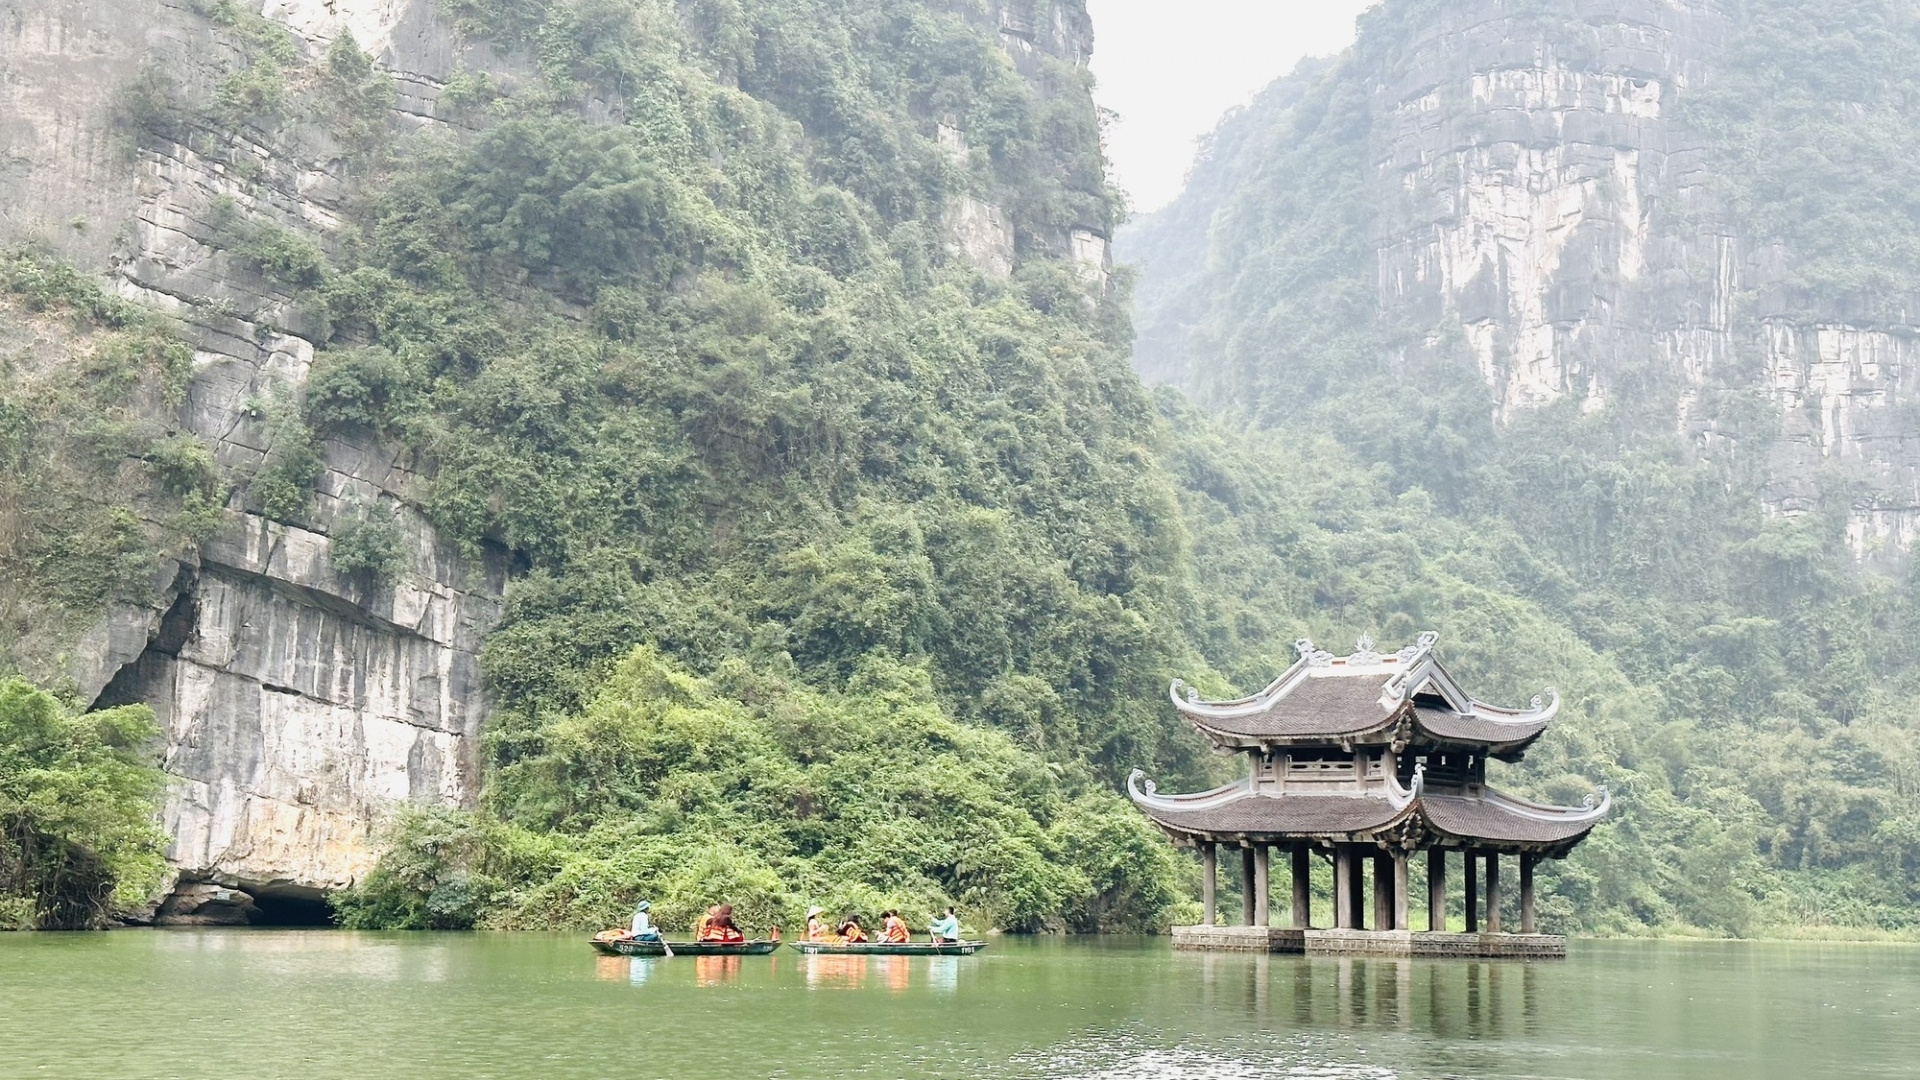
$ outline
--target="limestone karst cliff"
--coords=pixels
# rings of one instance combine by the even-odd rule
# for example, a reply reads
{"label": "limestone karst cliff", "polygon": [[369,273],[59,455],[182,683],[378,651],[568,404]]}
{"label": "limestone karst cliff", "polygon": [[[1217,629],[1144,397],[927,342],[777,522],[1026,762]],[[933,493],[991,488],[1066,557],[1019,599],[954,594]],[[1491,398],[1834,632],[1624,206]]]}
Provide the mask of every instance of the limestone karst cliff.
{"label": "limestone karst cliff", "polygon": [[[1671,423],[1707,454],[1729,441],[1768,446],[1763,502],[1772,514],[1805,514],[1827,499],[1847,502],[1847,541],[1860,560],[1901,564],[1920,527],[1920,462],[1909,404],[1920,391],[1908,256],[1914,219],[1898,190],[1915,142],[1903,53],[1913,47],[1913,12],[1905,5],[1849,5],[1837,11],[1787,0],[1481,0],[1457,5],[1390,0],[1362,16],[1358,43],[1339,59],[1312,62],[1224,123],[1196,166],[1185,198],[1125,232],[1122,256],[1141,265],[1138,366],[1151,379],[1188,385],[1224,402],[1255,388],[1267,410],[1318,393],[1311,363],[1292,355],[1343,347],[1324,333],[1304,345],[1299,322],[1341,282],[1340,309],[1374,333],[1360,348],[1410,377],[1457,359],[1477,369],[1497,423],[1557,401],[1596,411],[1619,395],[1658,396]],[[1766,408],[1730,407],[1733,396],[1765,401]]]}
{"label": "limestone karst cliff", "polygon": [[[300,416],[317,353],[353,346],[356,331],[330,325],[314,288],[330,259],[347,263],[387,179],[423,147],[469,137],[521,99],[604,126],[677,121],[677,113],[587,72],[578,82],[485,4],[397,0],[64,0],[0,2],[0,246],[79,269],[134,305],[159,314],[192,350],[191,376],[177,405],[149,403],[139,421],[157,438],[199,440],[212,454],[224,516],[203,540],[153,546],[141,581],[69,610],[28,597],[5,649],[7,662],[89,704],[152,703],[164,728],[169,856],[185,883],[204,882],[265,897],[317,898],[363,876],[374,857],[373,832],[397,803],[472,805],[481,773],[480,731],[490,712],[479,661],[484,639],[501,619],[506,582],[529,558],[488,525],[449,537],[428,506],[435,465],[421,441],[349,424],[310,433]],[[988,139],[967,117],[980,109],[951,72],[948,86],[899,106],[916,119],[912,131],[885,131],[882,169],[929,169],[901,185],[936,201],[937,250],[1004,282],[1022,262],[1057,258],[1075,267],[1095,299],[1104,287],[1109,220],[1095,143],[1063,147],[1056,163],[1009,159],[1003,132]],[[964,35],[970,58],[984,48],[1068,124],[1092,108],[1071,73],[1084,68],[1092,33],[1079,4],[1062,2],[929,5],[943,33]],[[717,59],[743,29],[732,5],[639,3],[579,10],[610,25],[668,19],[688,64],[710,63],[712,94],[732,94],[753,62]],[[83,379],[92,345],[58,322],[10,302],[0,310],[0,341],[54,379]],[[771,171],[792,170],[810,140],[837,143],[830,103],[805,100],[769,136]],[[340,538],[375,521],[391,556],[377,574],[341,557]],[[179,502],[122,469],[154,536]],[[261,477],[297,479],[276,510]],[[757,59],[764,72],[794,60],[769,45]],[[871,210],[856,208],[851,235],[865,245]]]}

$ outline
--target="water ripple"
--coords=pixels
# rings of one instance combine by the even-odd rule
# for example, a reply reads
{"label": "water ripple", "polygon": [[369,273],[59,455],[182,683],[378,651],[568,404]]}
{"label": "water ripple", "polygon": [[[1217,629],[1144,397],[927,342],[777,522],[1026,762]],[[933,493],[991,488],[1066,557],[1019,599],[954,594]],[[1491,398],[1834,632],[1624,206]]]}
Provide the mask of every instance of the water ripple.
{"label": "water ripple", "polygon": [[1278,1045],[1222,1047],[1150,1046],[1134,1033],[1108,1032],[1084,1037],[1062,1046],[1014,1058],[1012,1064],[1025,1075],[1044,1076],[1054,1080],[1272,1080],[1278,1078],[1309,1080],[1398,1080],[1398,1073],[1389,1067],[1325,1060],[1325,1045],[1309,1045],[1309,1040],[1294,1039]]}

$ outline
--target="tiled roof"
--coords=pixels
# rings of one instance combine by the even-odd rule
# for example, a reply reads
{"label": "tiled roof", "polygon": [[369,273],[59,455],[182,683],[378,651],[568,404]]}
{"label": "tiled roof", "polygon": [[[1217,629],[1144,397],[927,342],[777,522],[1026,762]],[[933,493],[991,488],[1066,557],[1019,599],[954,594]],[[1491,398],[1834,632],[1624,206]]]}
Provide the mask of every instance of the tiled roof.
{"label": "tiled roof", "polygon": [[1486,744],[1512,744],[1530,742],[1545,730],[1553,718],[1547,717],[1519,723],[1501,722],[1476,715],[1456,712],[1450,709],[1415,705],[1414,714],[1419,727],[1438,740]]}
{"label": "tiled roof", "polygon": [[1417,644],[1386,655],[1372,650],[1371,641],[1362,637],[1359,650],[1347,657],[1334,657],[1303,639],[1295,645],[1302,658],[1258,692],[1229,701],[1206,701],[1177,679],[1169,688],[1171,704],[1219,745],[1245,748],[1258,744],[1382,740],[1401,722],[1411,719],[1431,742],[1486,746],[1493,754],[1513,761],[1538,737],[1559,709],[1559,697],[1549,690],[1525,709],[1502,709],[1474,700],[1441,666],[1433,653],[1436,636],[1424,633]]}
{"label": "tiled roof", "polygon": [[1380,704],[1383,685],[1393,674],[1389,673],[1304,678],[1262,711],[1240,716],[1195,715],[1193,722],[1211,730],[1239,736],[1280,738],[1358,734],[1379,728],[1393,715],[1394,709]]}
{"label": "tiled roof", "polygon": [[1543,813],[1528,813],[1500,799],[1463,796],[1423,795],[1419,800],[1420,807],[1430,825],[1437,831],[1461,838],[1520,843],[1554,844],[1579,839],[1593,828],[1598,820],[1573,809],[1560,816]]}
{"label": "tiled roof", "polygon": [[[1395,806],[1396,800],[1370,795],[1275,794],[1250,790],[1240,795],[1178,796],[1134,795],[1135,804],[1157,823],[1174,832],[1196,836],[1249,837],[1276,839],[1336,837],[1374,832],[1411,816],[1420,819],[1434,832],[1455,838],[1496,843],[1555,846],[1577,842],[1602,818],[1607,809],[1539,807],[1491,791],[1480,794],[1423,794]],[[1190,808],[1177,805],[1187,799],[1199,804]]]}
{"label": "tiled roof", "polygon": [[1365,796],[1316,795],[1270,796],[1250,793],[1240,799],[1208,809],[1185,810],[1142,805],[1142,810],[1159,823],[1184,831],[1242,834],[1334,835],[1373,830],[1387,825],[1403,813],[1384,798]]}

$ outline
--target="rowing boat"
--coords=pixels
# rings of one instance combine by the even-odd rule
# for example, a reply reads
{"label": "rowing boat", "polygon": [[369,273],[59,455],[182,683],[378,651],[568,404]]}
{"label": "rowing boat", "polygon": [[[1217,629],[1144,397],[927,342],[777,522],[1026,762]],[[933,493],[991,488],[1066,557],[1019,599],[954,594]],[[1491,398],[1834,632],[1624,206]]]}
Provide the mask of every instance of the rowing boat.
{"label": "rowing boat", "polygon": [[982,940],[963,940],[952,942],[908,942],[904,943],[870,942],[856,943],[813,941],[795,941],[788,943],[803,953],[811,955],[972,955],[986,948],[989,943]]}
{"label": "rowing boat", "polygon": [[644,957],[666,955],[668,945],[675,956],[712,956],[767,955],[776,951],[780,943],[776,940],[759,940],[736,943],[728,943],[707,941],[664,942],[657,940],[636,940],[628,938],[593,938],[590,944],[602,954]]}

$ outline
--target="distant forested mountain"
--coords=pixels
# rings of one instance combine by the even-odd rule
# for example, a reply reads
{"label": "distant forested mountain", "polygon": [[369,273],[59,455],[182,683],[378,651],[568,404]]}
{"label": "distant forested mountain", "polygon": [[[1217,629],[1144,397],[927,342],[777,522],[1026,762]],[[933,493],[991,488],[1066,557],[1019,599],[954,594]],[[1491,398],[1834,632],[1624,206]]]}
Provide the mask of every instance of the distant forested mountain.
{"label": "distant forested mountain", "polygon": [[1487,671],[1525,655],[1546,662],[1583,715],[1532,756],[1522,774],[1548,792],[1561,772],[1605,772],[1623,809],[1555,884],[1589,926],[1688,924],[1728,931],[1808,924],[1911,926],[1917,856],[1913,546],[1920,521],[1920,100],[1920,7],[1898,0],[1821,4],[1798,0],[1387,0],[1363,16],[1356,46],[1336,58],[1308,62],[1220,124],[1176,203],[1122,229],[1115,251],[1137,269],[1135,366],[1147,380],[1181,388],[1278,466],[1274,484],[1375,496],[1308,507],[1306,518],[1396,569],[1361,575],[1336,561],[1291,609],[1306,623],[1352,630],[1401,622],[1488,634]]}

